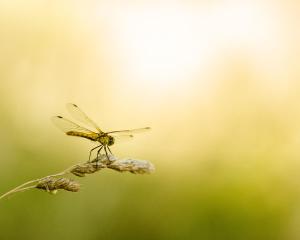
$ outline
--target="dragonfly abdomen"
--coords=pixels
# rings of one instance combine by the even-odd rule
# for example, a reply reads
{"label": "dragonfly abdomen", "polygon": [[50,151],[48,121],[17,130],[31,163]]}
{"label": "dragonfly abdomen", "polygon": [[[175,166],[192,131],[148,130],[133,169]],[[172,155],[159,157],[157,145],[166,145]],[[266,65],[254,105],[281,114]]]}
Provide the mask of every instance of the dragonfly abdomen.
{"label": "dragonfly abdomen", "polygon": [[93,141],[97,141],[98,139],[98,134],[90,134],[81,132],[73,131],[69,131],[65,133],[70,136],[76,136],[85,138]]}

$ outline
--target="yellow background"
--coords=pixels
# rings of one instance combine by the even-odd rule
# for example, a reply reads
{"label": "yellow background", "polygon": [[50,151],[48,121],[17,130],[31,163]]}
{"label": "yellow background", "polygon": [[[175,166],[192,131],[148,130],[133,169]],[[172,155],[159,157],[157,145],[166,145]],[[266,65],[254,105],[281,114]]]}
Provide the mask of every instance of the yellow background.
{"label": "yellow background", "polygon": [[0,201],[0,239],[211,239],[299,239],[300,207],[300,79],[299,56],[300,52],[299,1],[270,1],[266,0],[236,1],[41,1],[34,0],[23,1],[0,1],[0,170],[0,194],[25,181],[57,172],[75,163],[87,160],[89,149],[95,145],[88,140],[64,136],[49,120],[52,115],[62,115],[70,118],[65,108],[65,103],[72,102],[78,105],[106,131],[151,126],[151,132],[139,135],[132,141],[113,146],[112,150],[116,156],[149,160],[155,164],[156,172],[151,175],[122,174],[107,170],[79,180],[83,186],[79,193],[60,192],[55,196],[36,190],[21,193]]}

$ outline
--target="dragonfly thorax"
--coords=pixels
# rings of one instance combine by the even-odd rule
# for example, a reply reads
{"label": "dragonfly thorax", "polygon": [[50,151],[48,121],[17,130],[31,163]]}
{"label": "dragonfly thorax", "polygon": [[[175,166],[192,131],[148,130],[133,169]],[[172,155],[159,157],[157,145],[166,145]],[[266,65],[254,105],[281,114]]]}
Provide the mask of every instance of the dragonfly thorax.
{"label": "dragonfly thorax", "polygon": [[115,140],[112,136],[108,136],[109,138],[108,146],[110,146],[114,144]]}
{"label": "dragonfly thorax", "polygon": [[115,140],[114,139],[112,136],[105,134],[101,135],[100,135],[98,139],[98,140],[102,145],[106,146],[106,145],[110,146],[113,145]]}

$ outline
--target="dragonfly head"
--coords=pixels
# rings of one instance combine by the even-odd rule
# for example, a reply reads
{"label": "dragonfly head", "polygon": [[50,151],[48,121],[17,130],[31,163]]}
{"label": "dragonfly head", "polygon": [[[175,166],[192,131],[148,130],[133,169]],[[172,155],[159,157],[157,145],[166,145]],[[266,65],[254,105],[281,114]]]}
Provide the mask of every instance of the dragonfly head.
{"label": "dragonfly head", "polygon": [[108,146],[110,146],[114,144],[115,140],[113,137],[108,135]]}

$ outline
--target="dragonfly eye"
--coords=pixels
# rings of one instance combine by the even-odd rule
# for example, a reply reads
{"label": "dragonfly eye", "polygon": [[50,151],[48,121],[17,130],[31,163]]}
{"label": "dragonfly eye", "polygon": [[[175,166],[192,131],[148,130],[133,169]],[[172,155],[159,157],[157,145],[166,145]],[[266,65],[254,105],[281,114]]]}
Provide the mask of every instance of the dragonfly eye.
{"label": "dragonfly eye", "polygon": [[111,136],[109,136],[108,146],[109,144],[109,146],[113,145],[115,141],[113,137]]}

